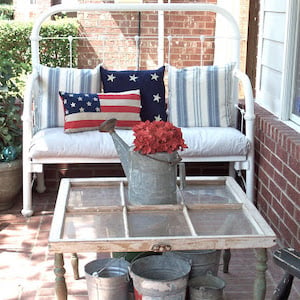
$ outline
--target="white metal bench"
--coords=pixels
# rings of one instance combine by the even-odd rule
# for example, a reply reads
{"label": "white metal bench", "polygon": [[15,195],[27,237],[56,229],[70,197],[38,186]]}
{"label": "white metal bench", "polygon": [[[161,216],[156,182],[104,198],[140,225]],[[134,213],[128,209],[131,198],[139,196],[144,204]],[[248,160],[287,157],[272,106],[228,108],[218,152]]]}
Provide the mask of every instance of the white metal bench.
{"label": "white metal bench", "polygon": [[[54,6],[40,16],[35,23],[31,34],[32,56],[32,64],[33,70],[28,80],[24,100],[23,125],[23,207],[22,214],[27,217],[33,215],[32,202],[32,185],[37,173],[37,190],[42,193],[45,189],[43,177],[43,164],[76,163],[105,163],[120,162],[109,133],[100,133],[96,130],[74,133],[66,133],[63,126],[64,116],[62,106],[57,105],[49,107],[49,97],[58,97],[58,91],[62,87],[47,83],[50,70],[40,64],[39,44],[41,24],[50,16],[58,12],[109,11],[113,12],[122,11],[134,11],[138,12],[153,11],[165,12],[170,11],[210,11],[223,15],[232,27],[233,36],[232,41],[233,49],[232,54],[233,58],[228,62],[236,64],[225,74],[230,75],[226,80],[230,88],[232,96],[229,109],[232,115],[229,126],[193,126],[193,121],[197,125],[198,119],[194,115],[192,123],[182,127],[183,136],[189,148],[181,153],[184,162],[211,162],[222,161],[230,163],[232,177],[234,174],[233,170],[246,170],[246,192],[249,199],[254,202],[254,105],[251,85],[247,76],[238,69],[239,63],[240,39],[239,28],[233,17],[224,9],[215,5],[189,3],[191,4],[81,4],[70,7],[60,5]],[[191,111],[187,110],[187,121],[180,115],[181,111],[176,111],[174,102],[178,101],[178,95],[174,92],[182,70],[174,69],[172,61],[164,62],[166,66],[165,76],[168,80],[169,95],[168,104],[171,121],[180,124],[180,122],[190,122],[189,116],[196,111],[195,102]],[[238,85],[236,81],[240,81],[244,91],[245,105],[241,116],[244,126],[243,132],[236,129],[235,111],[238,101]],[[70,92],[101,92],[96,84],[99,77],[100,68],[95,66],[95,69],[89,71],[90,80],[92,84],[87,91],[81,90],[79,86]],[[118,132],[122,138],[130,144],[133,140],[132,131],[127,129],[119,129]],[[77,76],[82,76],[79,69],[69,69]],[[65,78],[60,81],[67,90],[67,83]],[[55,71],[65,74],[66,69],[60,68]],[[196,66],[191,72],[199,71]],[[185,93],[190,98],[190,90]],[[162,62],[162,58],[158,57],[158,62]],[[172,82],[170,76],[176,77]],[[171,37],[164,37],[170,41]],[[201,118],[206,118],[205,113]],[[186,105],[190,104],[188,99]],[[60,111],[55,111],[55,107]]]}

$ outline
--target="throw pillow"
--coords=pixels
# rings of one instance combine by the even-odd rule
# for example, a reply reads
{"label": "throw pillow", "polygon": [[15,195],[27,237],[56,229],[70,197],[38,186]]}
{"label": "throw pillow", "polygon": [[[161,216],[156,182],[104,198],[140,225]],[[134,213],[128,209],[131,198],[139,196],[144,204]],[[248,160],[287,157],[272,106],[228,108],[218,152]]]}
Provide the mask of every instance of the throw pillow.
{"label": "throw pillow", "polygon": [[116,118],[118,121],[116,125],[117,127],[126,128],[130,128],[140,122],[140,106],[141,108],[140,93],[139,90],[130,91],[118,93],[78,93],[58,92],[63,102],[65,115],[64,129],[66,133],[85,131],[98,129],[99,125],[106,120],[112,118]]}
{"label": "throw pillow", "polygon": [[38,69],[40,84],[40,90],[38,91],[39,97],[37,97],[35,105],[36,112],[35,117],[36,131],[42,129],[52,127],[64,126],[64,118],[63,107],[59,98],[59,91],[66,91],[74,93],[100,93],[100,68],[88,69],[58,68],[60,67],[53,68],[41,65],[40,65]]}
{"label": "throw pillow", "polygon": [[116,71],[108,70],[102,67],[101,68],[101,78],[103,85],[104,92],[118,92],[136,89],[139,89],[141,93],[141,120],[143,121],[150,120],[148,121],[161,120],[166,121],[167,117],[166,113],[165,94],[164,75],[165,67],[162,67],[156,70],[123,71]]}
{"label": "throw pillow", "polygon": [[232,125],[233,91],[233,76],[232,74],[235,64],[231,63],[223,66],[207,66],[201,67],[199,66],[189,67],[182,69],[177,69],[169,65],[168,76],[168,85],[169,89],[168,108],[169,121],[176,126],[183,127],[227,127]]}

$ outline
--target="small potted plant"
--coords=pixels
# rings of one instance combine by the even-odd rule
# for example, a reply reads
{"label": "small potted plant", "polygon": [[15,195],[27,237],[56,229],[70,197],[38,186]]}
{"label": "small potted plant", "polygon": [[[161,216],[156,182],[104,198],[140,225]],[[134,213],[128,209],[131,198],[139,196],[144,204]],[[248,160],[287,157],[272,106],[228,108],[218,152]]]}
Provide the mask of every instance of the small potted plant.
{"label": "small potted plant", "polygon": [[12,67],[10,63],[4,61],[0,63],[0,133],[0,210],[4,210],[10,208],[14,203],[14,201],[22,186],[22,160],[20,159],[21,155],[22,141],[22,131],[20,109],[21,111],[21,103],[19,100],[18,89]]}

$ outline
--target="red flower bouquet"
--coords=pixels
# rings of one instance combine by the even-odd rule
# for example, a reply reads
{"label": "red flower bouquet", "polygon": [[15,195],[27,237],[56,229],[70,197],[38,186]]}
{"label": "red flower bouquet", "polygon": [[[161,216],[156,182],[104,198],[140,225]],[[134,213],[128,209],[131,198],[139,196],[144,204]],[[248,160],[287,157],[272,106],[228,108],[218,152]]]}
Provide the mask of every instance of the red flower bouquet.
{"label": "red flower bouquet", "polygon": [[142,154],[152,154],[160,152],[164,152],[171,153],[178,150],[182,150],[187,147],[182,137],[182,133],[180,128],[174,126],[172,123],[163,121],[157,121],[149,122],[151,121],[146,121],[138,124],[133,127],[134,134],[135,138],[134,143],[135,146],[134,151],[138,151]]}

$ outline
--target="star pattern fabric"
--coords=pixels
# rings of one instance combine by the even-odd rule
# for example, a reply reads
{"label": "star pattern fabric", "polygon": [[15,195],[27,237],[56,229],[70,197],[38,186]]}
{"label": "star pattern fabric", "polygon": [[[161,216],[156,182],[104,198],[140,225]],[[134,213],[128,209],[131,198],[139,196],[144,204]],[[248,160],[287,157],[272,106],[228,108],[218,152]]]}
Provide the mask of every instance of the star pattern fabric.
{"label": "star pattern fabric", "polygon": [[148,121],[161,120],[166,121],[167,119],[165,97],[164,75],[165,67],[154,70],[124,70],[120,71],[110,70],[101,67],[100,71],[104,92],[121,92],[131,90],[139,89],[141,94],[141,111],[140,115],[142,121],[150,120]]}
{"label": "star pattern fabric", "polygon": [[161,98],[159,94],[155,94],[157,95],[153,95],[153,101],[158,102],[159,102]]}
{"label": "star pattern fabric", "polygon": [[151,80],[153,80],[158,81],[159,77],[156,73],[152,73],[154,74],[151,74]]}
{"label": "star pattern fabric", "polygon": [[108,75],[108,76],[107,80],[113,82],[116,77],[112,74]]}
{"label": "star pattern fabric", "polygon": [[129,76],[129,81],[137,82],[138,77],[134,74]]}
{"label": "star pattern fabric", "polygon": [[63,100],[65,111],[65,115],[82,112],[99,112],[101,111],[100,106],[100,102],[97,94],[79,93],[80,94],[73,93],[69,93],[59,92],[59,93]]}

